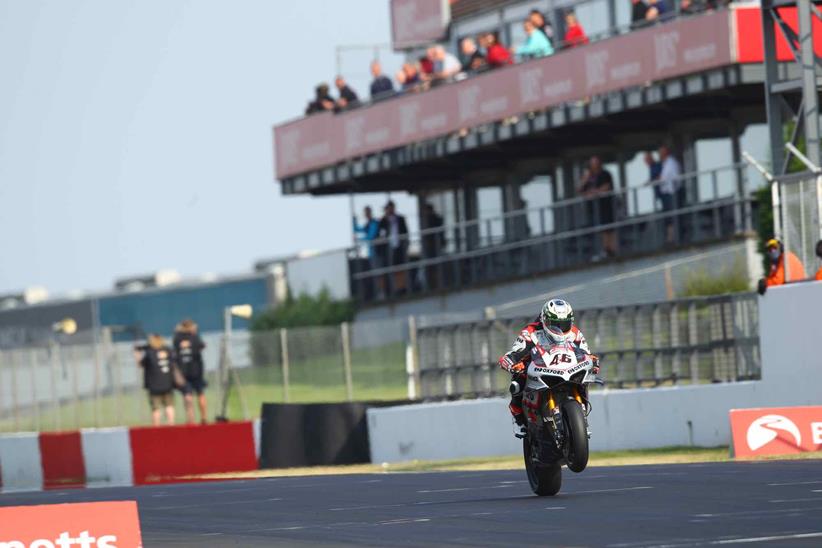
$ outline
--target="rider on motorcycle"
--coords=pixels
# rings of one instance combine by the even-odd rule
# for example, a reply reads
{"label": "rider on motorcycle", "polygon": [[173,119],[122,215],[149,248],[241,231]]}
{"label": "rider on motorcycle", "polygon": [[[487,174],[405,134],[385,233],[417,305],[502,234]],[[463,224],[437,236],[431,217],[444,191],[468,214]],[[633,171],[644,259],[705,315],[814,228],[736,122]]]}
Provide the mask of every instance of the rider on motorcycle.
{"label": "rider on motorcycle", "polygon": [[[523,328],[510,350],[499,359],[499,366],[512,374],[512,381],[517,381],[520,389],[512,394],[509,409],[515,422],[514,427],[514,435],[519,438],[525,437],[526,422],[522,406],[523,389],[525,385],[527,366],[531,359],[531,352],[534,347],[531,335],[542,328],[547,332],[550,327],[558,328],[562,332],[566,342],[574,343],[583,353],[591,354],[584,336],[574,322],[574,313],[570,303],[561,299],[551,299],[545,303],[539,316],[536,320]],[[599,372],[596,366],[594,373]],[[548,333],[552,339],[552,334]]]}

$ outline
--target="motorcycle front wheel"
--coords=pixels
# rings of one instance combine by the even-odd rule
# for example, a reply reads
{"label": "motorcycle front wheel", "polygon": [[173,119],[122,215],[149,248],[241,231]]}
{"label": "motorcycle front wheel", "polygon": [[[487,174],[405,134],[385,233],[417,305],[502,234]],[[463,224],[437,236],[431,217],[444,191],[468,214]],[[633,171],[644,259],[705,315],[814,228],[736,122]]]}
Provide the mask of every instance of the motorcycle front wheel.
{"label": "motorcycle front wheel", "polygon": [[552,496],[557,494],[561,487],[562,482],[561,467],[559,463],[545,464],[535,462],[532,456],[531,440],[527,437],[523,441],[523,448],[526,471],[529,483],[532,490],[537,496]]}
{"label": "motorcycle front wheel", "polygon": [[587,432],[583,411],[581,406],[576,400],[568,400],[562,403],[562,410],[563,418],[566,430],[566,455],[567,467],[572,471],[576,473],[582,472],[587,466],[589,455],[589,448]]}

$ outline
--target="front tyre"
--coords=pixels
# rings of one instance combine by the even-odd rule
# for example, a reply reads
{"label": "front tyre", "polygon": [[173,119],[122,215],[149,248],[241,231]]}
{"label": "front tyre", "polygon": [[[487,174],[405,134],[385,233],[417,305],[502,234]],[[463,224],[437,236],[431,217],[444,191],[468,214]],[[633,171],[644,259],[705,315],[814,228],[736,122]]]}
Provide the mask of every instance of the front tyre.
{"label": "front tyre", "polygon": [[572,471],[576,473],[582,472],[587,466],[589,455],[589,449],[587,431],[583,411],[581,406],[576,400],[568,400],[562,403],[562,413],[566,429],[566,459],[568,468]]}
{"label": "front tyre", "polygon": [[552,496],[557,494],[560,490],[562,481],[561,468],[559,463],[546,464],[536,463],[532,457],[532,448],[530,439],[527,436],[523,441],[523,448],[526,471],[530,486],[533,492],[539,496]]}

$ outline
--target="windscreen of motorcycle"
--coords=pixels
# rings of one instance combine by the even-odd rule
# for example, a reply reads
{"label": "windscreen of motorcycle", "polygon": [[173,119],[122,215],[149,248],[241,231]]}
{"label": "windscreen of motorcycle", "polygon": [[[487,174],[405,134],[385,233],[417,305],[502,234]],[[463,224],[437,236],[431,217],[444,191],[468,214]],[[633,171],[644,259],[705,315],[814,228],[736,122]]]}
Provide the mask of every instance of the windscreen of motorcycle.
{"label": "windscreen of motorcycle", "polygon": [[539,378],[544,375],[559,377],[567,381],[574,374],[578,372],[585,366],[585,362],[579,363],[573,346],[565,341],[557,342],[541,332],[536,332],[534,336],[534,347],[532,351],[532,358],[528,373],[528,380],[532,388],[545,386]]}

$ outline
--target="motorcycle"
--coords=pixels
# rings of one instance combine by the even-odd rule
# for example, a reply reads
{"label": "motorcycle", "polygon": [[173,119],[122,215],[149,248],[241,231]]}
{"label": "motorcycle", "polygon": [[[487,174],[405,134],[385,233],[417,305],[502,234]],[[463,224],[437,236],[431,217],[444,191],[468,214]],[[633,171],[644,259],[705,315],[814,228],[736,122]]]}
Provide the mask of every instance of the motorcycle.
{"label": "motorcycle", "polygon": [[532,335],[533,348],[525,387],[521,387],[517,381],[513,381],[510,388],[513,395],[524,389],[523,406],[527,421],[527,430],[523,440],[524,461],[530,486],[534,493],[540,496],[553,496],[560,491],[562,480],[561,466],[566,465],[571,472],[579,473],[585,469],[588,462],[590,433],[587,418],[592,409],[588,396],[588,384],[604,384],[597,376],[599,364],[596,357],[584,352],[571,342],[567,342],[562,332],[555,327],[547,331],[539,330]]}

